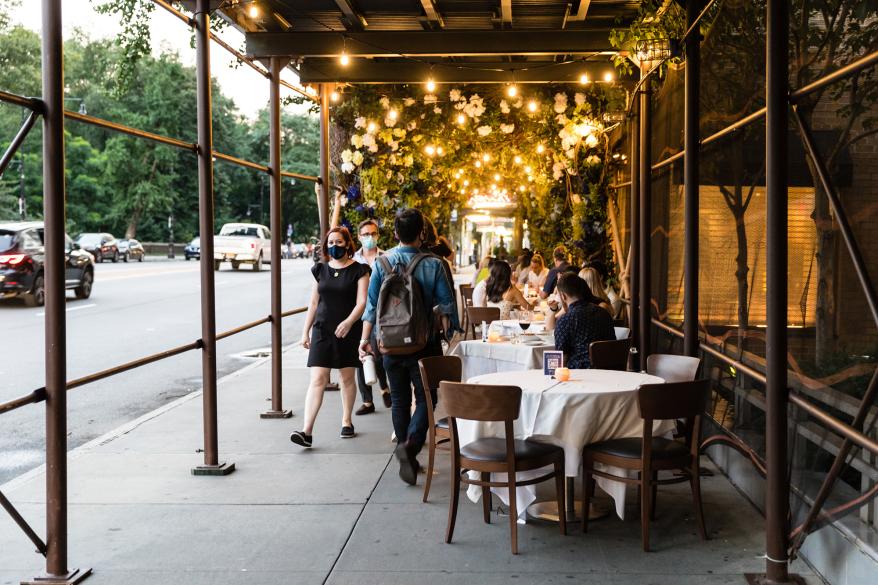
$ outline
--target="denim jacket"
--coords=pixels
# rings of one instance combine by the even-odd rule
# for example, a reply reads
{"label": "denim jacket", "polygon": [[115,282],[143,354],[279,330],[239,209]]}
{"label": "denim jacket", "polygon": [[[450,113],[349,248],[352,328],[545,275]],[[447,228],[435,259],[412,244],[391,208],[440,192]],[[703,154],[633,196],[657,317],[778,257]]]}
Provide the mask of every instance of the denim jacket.
{"label": "denim jacket", "polygon": [[[454,294],[453,284],[449,282],[444,269],[441,258],[435,256],[422,259],[415,269],[414,276],[421,286],[424,306],[428,308],[438,306],[441,313],[448,316],[450,320],[452,332],[459,330],[459,322]],[[369,284],[367,303],[362,320],[375,324],[377,316],[377,305],[380,291],[384,276],[384,271],[381,263],[375,262]],[[420,252],[417,248],[400,245],[385,252],[384,256],[392,266],[407,266],[411,259]]]}

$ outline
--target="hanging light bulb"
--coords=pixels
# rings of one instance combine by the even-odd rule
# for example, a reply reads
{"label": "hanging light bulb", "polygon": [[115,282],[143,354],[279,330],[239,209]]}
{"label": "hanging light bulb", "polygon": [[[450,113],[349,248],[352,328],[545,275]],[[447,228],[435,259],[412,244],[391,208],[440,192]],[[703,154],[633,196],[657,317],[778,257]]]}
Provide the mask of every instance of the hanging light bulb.
{"label": "hanging light bulb", "polygon": [[468,180],[464,180],[464,182],[463,183],[465,187],[469,186],[470,182]]}
{"label": "hanging light bulb", "polygon": [[608,72],[604,74],[604,81],[608,83],[612,83],[614,79],[614,76],[612,72]]}
{"label": "hanging light bulb", "polygon": [[376,130],[376,126],[375,123],[370,121],[367,125],[367,132],[372,133]]}
{"label": "hanging light bulb", "polygon": [[536,152],[539,154],[542,154],[545,150],[545,148],[543,144],[539,144],[536,148]]}
{"label": "hanging light bulb", "polygon": [[398,112],[394,109],[390,109],[388,112],[388,118],[391,120],[397,120],[398,116]]}
{"label": "hanging light bulb", "polygon": [[432,156],[436,154],[436,150],[434,146],[432,145],[427,145],[425,148],[425,153],[429,156],[433,157]]}
{"label": "hanging light bulb", "polygon": [[477,160],[476,159],[474,166],[477,168],[481,168],[482,164],[481,161]]}
{"label": "hanging light bulb", "polygon": [[484,155],[483,153],[482,159],[485,163],[489,162],[491,159],[491,158],[490,154],[486,153]]}
{"label": "hanging light bulb", "polygon": [[439,156],[443,156],[444,154],[444,148],[440,146],[439,145],[436,149],[436,151]]}
{"label": "hanging light bulb", "polygon": [[425,86],[427,91],[431,93],[435,91],[436,89],[436,84],[433,78],[432,77],[427,79],[426,86]]}
{"label": "hanging light bulb", "polygon": [[521,164],[522,160],[521,156],[517,155],[516,154],[513,160],[515,165]]}
{"label": "hanging light bulb", "polygon": [[248,14],[251,18],[255,18],[254,19],[258,17],[260,13],[258,6],[254,3],[252,4],[251,4],[248,10]]}
{"label": "hanging light bulb", "polygon": [[341,66],[346,67],[348,66],[350,62],[350,58],[347,54],[347,53],[343,51],[341,55],[340,54],[339,62]]}
{"label": "hanging light bulb", "polygon": [[525,170],[525,173],[529,175],[532,173],[532,169],[530,166],[526,166],[524,170]]}
{"label": "hanging light bulb", "polygon": [[531,112],[536,112],[538,108],[538,105],[536,101],[532,100],[528,103],[528,110]]}
{"label": "hanging light bulb", "polygon": [[498,174],[494,174],[494,181],[499,181],[500,179],[500,175]]}
{"label": "hanging light bulb", "polygon": [[465,123],[466,119],[465,115],[463,114],[458,114],[457,118],[457,122],[459,125],[463,125]]}
{"label": "hanging light bulb", "polygon": [[338,102],[340,98],[340,94],[336,91],[332,91],[330,95],[330,99],[334,102]]}
{"label": "hanging light bulb", "polygon": [[512,98],[516,97],[518,93],[518,89],[516,85],[513,83],[514,84],[510,84],[507,88],[507,92],[508,97]]}
{"label": "hanging light bulb", "polygon": [[580,75],[579,80],[580,84],[585,85],[587,85],[590,81],[587,74],[585,73],[584,73]]}
{"label": "hanging light bulb", "polygon": [[520,185],[519,187],[519,191],[521,192],[525,192],[526,189],[524,185]]}

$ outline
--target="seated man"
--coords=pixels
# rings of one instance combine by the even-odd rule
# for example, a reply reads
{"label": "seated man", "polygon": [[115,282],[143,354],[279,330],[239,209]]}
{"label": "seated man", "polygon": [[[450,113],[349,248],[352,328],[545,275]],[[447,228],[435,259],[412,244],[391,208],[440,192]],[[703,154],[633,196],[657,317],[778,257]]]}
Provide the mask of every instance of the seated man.
{"label": "seated man", "polygon": [[572,369],[583,369],[591,367],[588,350],[591,343],[596,341],[615,340],[615,335],[612,318],[607,311],[590,302],[592,296],[586,282],[575,273],[565,272],[558,277],[557,288],[563,307],[563,313],[556,319],[552,314],[547,321],[547,328],[554,326],[555,345],[556,349],[564,352],[564,365]]}

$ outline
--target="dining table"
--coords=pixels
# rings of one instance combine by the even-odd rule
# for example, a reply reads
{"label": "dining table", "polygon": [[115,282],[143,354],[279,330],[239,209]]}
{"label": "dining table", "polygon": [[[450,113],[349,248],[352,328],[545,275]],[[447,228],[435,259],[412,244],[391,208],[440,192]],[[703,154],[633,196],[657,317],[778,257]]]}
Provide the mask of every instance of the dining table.
{"label": "dining table", "polygon": [[[523,389],[519,415],[513,426],[516,439],[528,439],[560,446],[564,450],[565,472],[569,482],[580,475],[582,449],[586,445],[617,438],[642,437],[643,424],[637,403],[637,390],[641,385],[664,383],[663,379],[646,373],[593,369],[572,369],[566,382],[545,375],[542,368],[514,371],[500,371],[467,378],[467,383],[493,385],[513,385]],[[487,437],[504,437],[504,423],[457,419],[460,445]],[[616,514],[624,520],[626,483],[595,477],[597,483],[614,501]],[[520,522],[524,521],[527,509],[536,499],[536,487],[531,485],[517,488],[517,508]],[[654,421],[654,436],[661,436],[672,432],[675,426],[673,421]],[[469,486],[467,496],[476,503],[482,495],[479,486]],[[523,480],[543,474],[545,469],[519,473],[516,478]],[[508,505],[508,491],[505,487],[491,489]],[[626,470],[606,467],[605,471],[623,476]],[[505,474],[495,474],[495,481],[505,481]]]}
{"label": "dining table", "polygon": [[486,342],[480,339],[460,341],[451,351],[449,355],[461,357],[463,380],[485,374],[528,369],[541,368],[545,350],[555,350],[553,337],[550,332],[545,332],[543,322],[533,322],[526,332],[521,330],[517,321],[511,320],[494,321],[491,325],[492,336]]}

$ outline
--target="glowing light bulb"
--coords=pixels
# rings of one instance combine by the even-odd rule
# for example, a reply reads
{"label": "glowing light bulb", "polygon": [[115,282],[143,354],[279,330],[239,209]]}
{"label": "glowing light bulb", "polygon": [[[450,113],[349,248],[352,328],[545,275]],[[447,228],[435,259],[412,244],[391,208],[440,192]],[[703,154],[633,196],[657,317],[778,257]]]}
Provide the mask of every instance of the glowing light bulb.
{"label": "glowing light bulb", "polygon": [[463,114],[458,114],[457,119],[457,123],[461,125],[465,123],[466,119],[465,115]]}
{"label": "glowing light bulb", "polygon": [[465,187],[468,186],[469,186],[470,182],[468,180],[464,180],[464,183],[463,183]]}
{"label": "glowing light bulb", "polygon": [[444,148],[440,146],[436,149],[437,154],[440,156],[444,155]]}
{"label": "glowing light bulb", "polygon": [[500,175],[498,174],[494,174],[494,181],[499,181],[500,179]]}
{"label": "glowing light bulb", "polygon": [[579,80],[580,84],[584,85],[588,84],[590,80],[589,79],[587,74],[584,73],[580,75]]}
{"label": "glowing light bulb", "polygon": [[372,133],[376,130],[376,126],[375,123],[370,121],[367,126],[367,132]]}
{"label": "glowing light bulb", "polygon": [[431,93],[435,91],[436,87],[436,85],[435,81],[431,78],[427,80],[426,85],[426,90]]}
{"label": "glowing light bulb", "polygon": [[528,175],[532,173],[532,169],[530,166],[526,166],[524,170],[525,170],[526,174],[528,174]]}
{"label": "glowing light bulb", "polygon": [[343,51],[341,55],[340,54],[339,62],[341,66],[345,67],[349,65],[350,63],[350,58],[347,54],[347,53]]}
{"label": "glowing light bulb", "polygon": [[475,165],[473,165],[477,168],[481,168],[482,164],[481,161],[477,160],[476,162],[475,160]]}
{"label": "glowing light bulb", "polygon": [[525,192],[526,189],[524,185],[520,185],[519,187],[519,191],[521,192]]}
{"label": "glowing light bulb", "polygon": [[396,120],[398,117],[398,112],[394,109],[390,109],[388,113],[388,118],[391,120]]}
{"label": "glowing light bulb", "polygon": [[608,72],[606,73],[605,73],[603,78],[605,82],[609,83],[613,82],[614,78],[614,76],[612,72]]}
{"label": "glowing light bulb", "polygon": [[486,153],[482,155],[482,158],[483,162],[487,163],[488,162],[492,159],[491,158],[490,154]]}
{"label": "glowing light bulb", "polygon": [[531,100],[528,104],[528,110],[531,112],[536,112],[538,108],[538,105],[536,101]]}
{"label": "glowing light bulb", "polygon": [[249,8],[248,11],[248,15],[252,18],[256,18],[259,16],[260,12],[258,7],[256,4],[252,4]]}
{"label": "glowing light bulb", "polygon": [[515,165],[520,164],[521,164],[522,160],[521,156],[517,155],[516,155],[513,160]]}
{"label": "glowing light bulb", "polygon": [[512,84],[507,87],[507,93],[508,97],[513,98],[517,96],[518,92],[517,86],[513,84]]}
{"label": "glowing light bulb", "polygon": [[432,145],[427,145],[425,148],[425,153],[429,156],[433,156],[436,152],[436,148]]}
{"label": "glowing light bulb", "polygon": [[545,149],[544,145],[540,144],[536,147],[536,151],[538,154],[542,154],[545,150]]}
{"label": "glowing light bulb", "polygon": [[496,184],[492,184],[491,187],[492,190],[495,191],[497,190],[497,186]]}
{"label": "glowing light bulb", "polygon": [[330,97],[331,101],[335,102],[339,101],[340,97],[340,94],[336,91],[332,91],[330,95]]}

